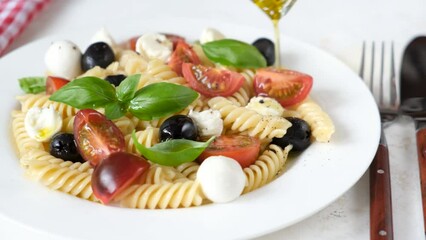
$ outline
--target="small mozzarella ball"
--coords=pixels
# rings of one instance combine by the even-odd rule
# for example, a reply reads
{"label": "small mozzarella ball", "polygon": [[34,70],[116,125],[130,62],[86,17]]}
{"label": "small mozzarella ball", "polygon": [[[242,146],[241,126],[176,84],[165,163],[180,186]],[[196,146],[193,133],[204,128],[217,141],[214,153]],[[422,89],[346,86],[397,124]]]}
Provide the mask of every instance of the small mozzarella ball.
{"label": "small mozzarella ball", "polygon": [[81,66],[81,60],[82,54],[80,50],[77,45],[69,41],[62,40],[64,41],[57,41],[51,44],[45,55],[45,64],[50,75],[51,75],[71,80],[73,79],[82,73]]}
{"label": "small mozzarella ball", "polygon": [[200,39],[200,43],[203,44],[207,43],[208,42],[224,39],[225,37],[222,33],[215,29],[211,28],[205,28],[202,32]]}
{"label": "small mozzarella ball", "polygon": [[24,122],[25,128],[28,135],[32,138],[39,142],[44,142],[49,140],[55,134],[61,130],[62,126],[62,118],[60,114],[54,109],[52,105],[47,108],[42,108],[34,107],[28,110],[25,117]]}
{"label": "small mozzarella ball", "polygon": [[246,178],[244,173],[239,163],[235,160],[231,158],[222,156],[211,156],[203,161],[197,173],[197,179],[200,183],[202,190],[208,199],[216,203],[223,203],[232,201],[240,196],[245,186]]}
{"label": "small mozzarella ball", "polygon": [[246,108],[253,110],[265,116],[282,116],[284,112],[284,109],[279,102],[272,98],[259,96],[260,97],[255,97],[251,98],[249,103],[247,104]]}
{"label": "small mozzarella ball", "polygon": [[162,60],[163,62],[167,62],[173,51],[173,44],[165,35],[156,33],[144,33],[136,42],[136,51],[142,55],[147,57],[150,59],[154,59],[154,58]]}
{"label": "small mozzarella ball", "polygon": [[105,28],[102,28],[94,34],[91,40],[91,44],[98,42],[104,42],[108,44],[111,48],[114,48],[116,45],[116,43],[109,33],[107,32]]}
{"label": "small mozzarella ball", "polygon": [[206,110],[201,112],[191,111],[188,115],[195,123],[198,129],[200,137],[201,136],[209,137],[214,136],[220,136],[223,130],[223,120],[221,119],[221,115],[219,111],[217,110]]}

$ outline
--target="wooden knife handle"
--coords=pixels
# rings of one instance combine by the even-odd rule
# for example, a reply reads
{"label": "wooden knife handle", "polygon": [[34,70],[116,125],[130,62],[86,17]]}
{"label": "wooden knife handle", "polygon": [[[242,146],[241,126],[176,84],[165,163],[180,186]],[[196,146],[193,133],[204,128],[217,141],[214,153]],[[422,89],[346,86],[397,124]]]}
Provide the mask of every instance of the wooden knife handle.
{"label": "wooden knife handle", "polygon": [[389,158],[388,147],[384,144],[379,144],[377,151],[369,170],[370,170],[370,240],[393,240],[393,225],[392,212],[391,189],[390,177]]}
{"label": "wooden knife handle", "polygon": [[421,128],[416,131],[417,142],[417,148],[418,160],[419,164],[421,189],[422,199],[423,211],[423,215],[425,230],[426,232],[426,128]]}

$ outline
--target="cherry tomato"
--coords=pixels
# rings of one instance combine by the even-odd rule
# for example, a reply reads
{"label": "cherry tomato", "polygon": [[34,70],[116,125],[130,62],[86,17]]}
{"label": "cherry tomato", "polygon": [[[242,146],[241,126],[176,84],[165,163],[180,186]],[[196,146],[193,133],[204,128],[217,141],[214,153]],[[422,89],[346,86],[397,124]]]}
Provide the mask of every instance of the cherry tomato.
{"label": "cherry tomato", "polygon": [[308,95],[312,87],[313,81],[312,77],[306,74],[295,71],[270,67],[266,68],[258,69],[254,78],[254,87],[257,94],[258,95],[271,97],[276,99],[283,107],[287,107],[298,103],[305,99]]}
{"label": "cherry tomato", "polygon": [[237,91],[244,83],[244,76],[239,73],[227,70],[220,70],[215,68],[207,67],[200,65],[196,65],[189,63],[182,63],[182,72],[184,77],[189,84],[191,88],[208,97],[222,96],[226,97],[231,95]]}
{"label": "cherry tomato", "polygon": [[94,169],[91,180],[91,184],[94,194],[102,203],[107,204],[113,200],[116,196],[132,184],[139,180],[142,175],[150,168],[150,164],[143,158],[126,152],[117,152],[111,154],[106,158]]}
{"label": "cherry tomato", "polygon": [[46,94],[52,94],[62,87],[63,86],[70,82],[69,80],[57,77],[49,76],[48,76],[46,80]]}
{"label": "cherry tomato", "polygon": [[92,166],[96,166],[100,162],[111,154],[111,153],[123,151],[125,150],[125,143],[123,134],[116,125],[102,114],[92,109],[85,109],[78,112],[77,113],[74,120],[74,135],[78,149],[82,157],[87,161],[89,161]]}
{"label": "cherry tomato", "polygon": [[[185,41],[186,40],[182,37],[177,35],[171,34],[163,33],[166,37],[167,38],[171,41],[172,41],[173,45],[173,49],[176,49],[177,44],[181,41]],[[128,40],[128,45],[131,50],[136,51],[136,43],[138,39],[141,36],[134,36]]]}
{"label": "cherry tomato", "polygon": [[205,150],[198,158],[197,161],[201,162],[207,158],[211,156],[216,156],[220,155],[232,158],[236,160],[243,168],[247,167],[254,163],[257,159],[260,149],[260,142],[257,138],[248,136],[238,135],[221,135],[214,140]]}
{"label": "cherry tomato", "polygon": [[180,76],[182,76],[182,64],[185,63],[192,63],[196,65],[201,64],[200,60],[195,52],[187,43],[183,41],[179,41],[177,44],[176,48],[172,54],[168,63],[168,66]]}

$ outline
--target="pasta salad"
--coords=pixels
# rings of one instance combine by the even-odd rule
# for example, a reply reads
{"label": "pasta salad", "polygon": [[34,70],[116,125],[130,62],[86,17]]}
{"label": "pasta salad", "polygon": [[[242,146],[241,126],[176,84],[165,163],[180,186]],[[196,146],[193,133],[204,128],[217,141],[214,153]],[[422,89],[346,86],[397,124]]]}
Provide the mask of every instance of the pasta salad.
{"label": "pasta salad", "polygon": [[227,39],[218,30],[206,29],[198,41],[191,43],[181,36],[161,33],[146,33],[119,45],[103,28],[92,38],[92,44],[82,53],[77,45],[69,41],[56,41],[48,48],[45,57],[47,76],[22,78],[19,83],[25,94],[17,97],[21,108],[12,112],[12,126],[21,166],[29,177],[50,188],[92,201],[132,208],[162,209],[198,206],[203,204],[229,202],[272,181],[283,169],[290,151],[304,151],[313,141],[328,142],[335,130],[332,120],[309,95],[313,79],[309,75],[288,69],[271,67],[274,61],[271,50],[274,46],[270,40],[262,38],[251,44],[232,39]]}

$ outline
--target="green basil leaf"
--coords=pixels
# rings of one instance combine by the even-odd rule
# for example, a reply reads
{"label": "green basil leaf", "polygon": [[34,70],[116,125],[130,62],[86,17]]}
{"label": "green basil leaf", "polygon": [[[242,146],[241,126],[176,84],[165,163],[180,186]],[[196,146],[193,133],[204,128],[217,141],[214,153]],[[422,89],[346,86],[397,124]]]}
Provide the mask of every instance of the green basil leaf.
{"label": "green basil leaf", "polygon": [[148,148],[139,143],[136,136],[133,130],[132,137],[135,146],[140,153],[146,158],[152,162],[162,165],[169,166],[178,166],[184,163],[194,161],[209,145],[214,139],[214,137],[210,138],[207,142],[199,142],[183,139],[177,139],[171,140],[157,144],[152,147]]}
{"label": "green basil leaf", "polygon": [[134,98],[130,101],[129,110],[133,115],[142,120],[150,120],[162,117],[181,111],[196,99],[199,95],[198,93],[190,88],[183,86],[170,83],[166,83],[157,83],[151,84],[137,91]]}
{"label": "green basil leaf", "polygon": [[126,105],[125,107],[124,104],[120,102],[112,102],[106,105],[105,106],[105,115],[108,119],[112,120],[113,119],[117,119],[123,116],[124,116],[127,111]]}
{"label": "green basil leaf", "polygon": [[116,94],[119,101],[123,102],[127,102],[131,100],[134,96],[136,91],[137,91],[137,87],[141,75],[139,74],[135,74],[137,75],[132,75],[123,80],[120,84],[116,89]]}
{"label": "green basil leaf", "polygon": [[116,102],[117,100],[115,91],[115,87],[106,81],[102,79],[95,77],[85,77],[76,79],[65,85],[57,91],[53,93],[49,99],[53,101],[60,102],[64,103],[79,109],[103,107],[108,104],[112,102]]}
{"label": "green basil leaf", "polygon": [[206,56],[212,61],[227,66],[232,66],[242,68],[255,68],[266,67],[266,61],[262,54],[258,50],[257,48],[251,45],[237,40],[229,39],[220,40],[209,42],[202,45],[203,50]]}
{"label": "green basil leaf", "polygon": [[39,93],[45,91],[46,87],[46,78],[44,77],[25,77],[25,78],[18,79],[20,88],[26,93],[34,94]]}

